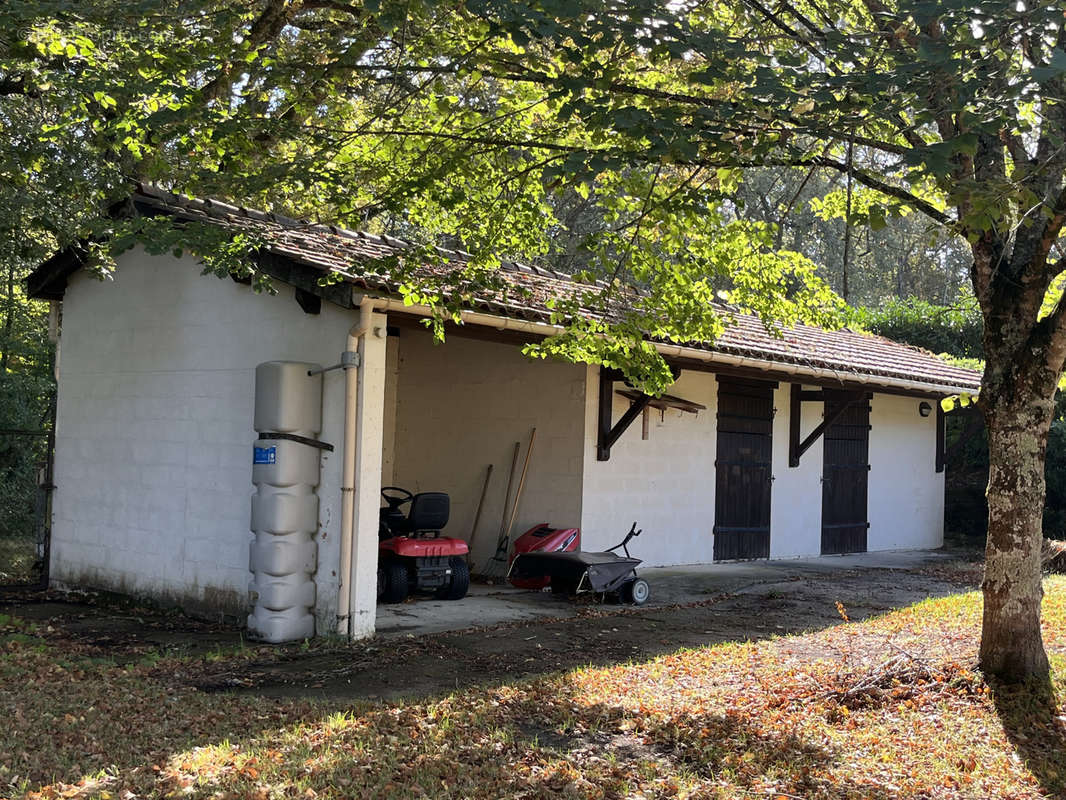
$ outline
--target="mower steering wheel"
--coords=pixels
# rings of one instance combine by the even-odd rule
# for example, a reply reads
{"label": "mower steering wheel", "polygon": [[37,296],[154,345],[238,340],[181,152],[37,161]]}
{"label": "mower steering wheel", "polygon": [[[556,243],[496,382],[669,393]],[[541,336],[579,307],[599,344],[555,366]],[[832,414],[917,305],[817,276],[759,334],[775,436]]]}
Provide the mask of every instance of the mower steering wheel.
{"label": "mower steering wheel", "polygon": [[400,487],[389,486],[381,488],[381,495],[390,510],[394,510],[413,499],[414,495],[409,491]]}

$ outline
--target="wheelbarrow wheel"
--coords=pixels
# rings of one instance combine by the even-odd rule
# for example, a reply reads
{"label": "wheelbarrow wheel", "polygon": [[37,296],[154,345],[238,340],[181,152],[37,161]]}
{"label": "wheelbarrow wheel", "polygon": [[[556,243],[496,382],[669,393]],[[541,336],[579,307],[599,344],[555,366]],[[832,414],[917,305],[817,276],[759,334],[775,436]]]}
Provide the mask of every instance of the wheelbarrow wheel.
{"label": "wheelbarrow wheel", "polygon": [[555,595],[569,595],[573,593],[573,587],[570,581],[559,576],[553,576],[550,583],[551,593]]}
{"label": "wheelbarrow wheel", "polygon": [[449,558],[449,567],[451,571],[451,578],[449,584],[437,590],[435,595],[438,599],[451,600],[459,600],[466,596],[469,586],[469,568],[464,558],[455,556]]}
{"label": "wheelbarrow wheel", "polygon": [[623,597],[626,602],[638,606],[644,605],[650,597],[650,589],[649,584],[643,579],[637,578],[625,585],[623,592]]}
{"label": "wheelbarrow wheel", "polygon": [[389,561],[383,565],[384,577],[384,585],[380,598],[383,603],[392,604],[403,602],[407,598],[409,591],[409,579],[406,565],[398,561]]}

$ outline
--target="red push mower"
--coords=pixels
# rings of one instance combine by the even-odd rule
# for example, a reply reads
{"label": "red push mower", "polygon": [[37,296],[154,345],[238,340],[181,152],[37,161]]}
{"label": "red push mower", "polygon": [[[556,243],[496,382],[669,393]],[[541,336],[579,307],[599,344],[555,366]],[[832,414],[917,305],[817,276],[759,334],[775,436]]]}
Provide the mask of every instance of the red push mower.
{"label": "red push mower", "polygon": [[[412,592],[433,592],[438,599],[457,600],[466,596],[469,586],[469,570],[465,557],[469,547],[464,540],[440,536],[450,517],[450,499],[448,494],[439,492],[413,493],[398,487],[384,487],[381,492],[385,505],[379,513],[378,601],[385,603],[400,603]],[[402,507],[409,503],[409,508],[405,516]]]}
{"label": "red push mower", "polygon": [[[521,555],[534,552],[572,552],[580,549],[580,530],[576,528],[561,529],[552,527],[547,523],[540,523],[515,540],[511,561]],[[531,589],[541,589],[550,585],[551,579],[548,575],[521,577],[509,573],[509,582],[518,588]]]}
{"label": "red push mower", "polygon": [[[606,596],[611,595],[626,603],[638,606],[644,605],[650,597],[650,588],[645,580],[637,576],[636,567],[643,562],[630,555],[627,544],[642,533],[634,523],[622,542],[604,552],[531,550],[516,554],[509,571],[509,580],[516,585],[523,585],[517,582],[547,581],[553,593],[572,595],[589,592]],[[614,553],[620,548],[624,551],[624,556]]]}

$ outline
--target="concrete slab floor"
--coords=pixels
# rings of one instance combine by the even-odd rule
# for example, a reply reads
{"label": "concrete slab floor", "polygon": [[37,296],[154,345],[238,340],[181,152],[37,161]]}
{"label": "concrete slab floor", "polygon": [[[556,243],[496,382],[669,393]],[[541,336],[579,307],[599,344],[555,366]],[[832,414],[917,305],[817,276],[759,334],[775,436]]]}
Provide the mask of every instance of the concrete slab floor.
{"label": "concrete slab floor", "polygon": [[[757,592],[786,594],[800,589],[807,581],[831,579],[833,575],[851,571],[911,570],[952,560],[957,555],[938,551],[896,551],[838,556],[640,569],[639,573],[651,585],[651,596],[644,608],[661,608],[706,600],[718,595]],[[378,634],[384,636],[420,635],[576,616],[589,607],[587,600],[575,601],[555,596],[547,591],[527,591],[498,583],[494,585],[473,584],[467,597],[458,601],[441,601],[428,596],[416,596],[401,604],[378,606],[376,626]],[[621,611],[630,607],[609,603],[595,605],[600,612]]]}

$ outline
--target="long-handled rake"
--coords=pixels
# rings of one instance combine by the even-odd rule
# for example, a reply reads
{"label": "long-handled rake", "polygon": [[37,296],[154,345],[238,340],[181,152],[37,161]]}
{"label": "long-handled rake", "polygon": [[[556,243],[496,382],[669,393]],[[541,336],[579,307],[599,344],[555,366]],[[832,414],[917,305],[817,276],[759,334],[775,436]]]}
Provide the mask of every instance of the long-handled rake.
{"label": "long-handled rake", "polygon": [[[508,564],[508,553],[510,545],[510,537],[517,514],[527,476],[536,435],[536,428],[532,428],[521,475],[508,518],[506,502],[504,509],[504,517],[501,521],[501,530],[495,554],[485,567],[485,574],[489,576],[499,576],[505,572]],[[513,481],[520,445],[516,443],[512,471],[507,494],[509,499],[511,485]]]}

